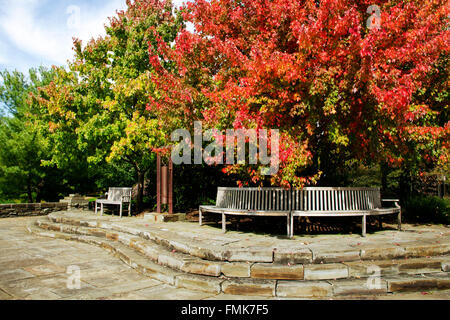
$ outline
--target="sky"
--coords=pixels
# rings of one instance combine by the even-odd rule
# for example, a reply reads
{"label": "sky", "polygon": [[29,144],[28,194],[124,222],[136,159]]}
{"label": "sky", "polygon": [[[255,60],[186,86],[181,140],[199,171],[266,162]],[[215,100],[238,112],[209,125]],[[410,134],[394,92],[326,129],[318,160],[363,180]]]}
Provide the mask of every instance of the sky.
{"label": "sky", "polygon": [[[72,48],[73,44],[72,37],[80,38],[85,43],[93,37],[105,36],[104,24],[108,22],[108,17],[114,16],[116,11],[126,9],[126,0],[0,0],[0,69],[16,70],[26,73],[30,68],[42,65],[49,67],[53,65],[66,65],[68,60],[72,60],[73,56]],[[175,5],[180,5],[184,0],[174,0]]]}

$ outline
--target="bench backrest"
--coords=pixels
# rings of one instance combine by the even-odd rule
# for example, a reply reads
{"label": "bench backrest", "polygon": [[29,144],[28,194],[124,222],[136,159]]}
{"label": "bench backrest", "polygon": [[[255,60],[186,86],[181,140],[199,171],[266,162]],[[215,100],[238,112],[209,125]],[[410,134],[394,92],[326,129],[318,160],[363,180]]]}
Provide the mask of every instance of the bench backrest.
{"label": "bench backrest", "polygon": [[250,210],[273,211],[343,211],[366,210],[381,208],[380,188],[344,188],[306,187],[300,190],[288,190],[280,188],[229,188],[219,187],[217,195],[216,206],[221,208]]}
{"label": "bench backrest", "polygon": [[113,201],[117,201],[130,202],[131,200],[132,188],[109,188],[108,195],[108,200]]}

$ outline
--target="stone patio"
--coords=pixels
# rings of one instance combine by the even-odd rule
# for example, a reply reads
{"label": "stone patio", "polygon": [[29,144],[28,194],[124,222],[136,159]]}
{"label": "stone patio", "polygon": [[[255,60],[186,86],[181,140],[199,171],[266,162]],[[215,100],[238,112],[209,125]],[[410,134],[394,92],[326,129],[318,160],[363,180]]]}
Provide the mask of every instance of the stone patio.
{"label": "stone patio", "polygon": [[192,222],[183,221],[164,223],[155,223],[136,217],[98,216],[88,211],[70,211],[50,214],[49,218],[55,222],[73,222],[81,226],[102,228],[107,230],[114,231],[145,235],[153,241],[171,246],[178,251],[201,257],[212,256],[218,260],[256,262],[304,263],[333,263],[360,260],[377,260],[421,256],[450,253],[450,227],[434,225],[419,225],[403,224],[403,231],[397,231],[394,225],[385,224],[382,230],[369,234],[365,238],[358,234],[347,234],[297,235],[292,239],[287,239],[284,235],[264,234],[249,232],[230,231],[225,234],[216,226],[211,225],[201,226]]}
{"label": "stone patio", "polygon": [[[102,249],[86,244],[42,237],[33,236],[27,232],[26,227],[31,218],[13,218],[9,219],[0,219],[0,300],[18,299],[23,300],[85,300],[123,299],[130,300],[169,300],[174,298],[182,300],[224,299],[264,299],[264,297],[238,297],[228,296],[224,297],[170,286],[142,275]],[[67,289],[67,281],[70,274],[66,273],[69,267],[74,265],[80,267],[81,277],[81,289]]]}
{"label": "stone patio", "polygon": [[[12,218],[0,220],[0,299],[30,299],[34,300],[79,299],[103,299],[158,300],[183,299],[187,300],[218,299],[275,299],[266,295],[242,295],[233,288],[233,283],[225,284],[227,291],[232,294],[203,292],[172,286],[150,278],[138,272],[103,249],[89,244],[37,236],[28,232],[26,227],[37,218]],[[366,238],[362,238],[358,235],[333,235],[297,236],[292,240],[284,239],[271,235],[252,234],[233,231],[223,235],[218,228],[207,226],[200,227],[194,223],[185,222],[163,223],[151,223],[141,218],[120,218],[110,216],[96,217],[92,213],[75,211],[55,214],[53,218],[63,217],[97,225],[106,228],[114,226],[126,229],[132,233],[139,230],[168,241],[182,249],[197,248],[199,255],[202,249],[229,252],[220,256],[228,261],[237,260],[226,265],[239,275],[249,276],[238,261],[254,259],[256,267],[251,272],[264,275],[266,271],[263,261],[269,258],[268,252],[276,253],[269,257],[277,257],[288,264],[290,259],[306,259],[311,263],[332,263],[343,259],[350,261],[364,257],[381,258],[417,253],[424,254],[431,250],[446,250],[450,245],[450,229],[440,226],[421,226],[403,225],[406,231],[400,232],[388,229],[371,234]],[[450,299],[450,290],[432,291],[427,290],[422,292],[387,294],[367,297],[363,295],[349,295],[344,299]],[[66,273],[70,266],[77,266],[80,270],[81,289],[68,289],[67,282],[70,274]],[[317,276],[313,266],[304,272],[312,279]],[[290,290],[288,282],[280,282],[279,286]],[[307,253],[299,256],[292,255],[292,253]],[[354,281],[347,286],[354,285]]]}

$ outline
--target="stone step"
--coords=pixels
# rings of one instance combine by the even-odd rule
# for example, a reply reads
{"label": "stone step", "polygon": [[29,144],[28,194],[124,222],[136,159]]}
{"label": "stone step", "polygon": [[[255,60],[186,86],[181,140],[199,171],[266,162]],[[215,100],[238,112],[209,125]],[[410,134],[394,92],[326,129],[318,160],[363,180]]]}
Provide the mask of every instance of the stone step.
{"label": "stone step", "polygon": [[400,277],[398,276],[386,279],[388,290],[388,292],[396,293],[403,292],[408,292],[443,290],[450,289],[450,273],[446,272],[430,274],[425,274],[421,276],[416,275],[407,277]]}
{"label": "stone step", "polygon": [[367,279],[354,279],[350,280],[346,279],[326,281],[277,281],[276,294],[277,297],[291,298],[319,298],[348,297],[355,296],[359,297],[392,294],[408,292],[420,292],[446,290],[450,290],[450,274],[446,272],[441,273],[437,273],[420,276],[405,276],[389,277],[385,278],[381,277],[375,277]]}
{"label": "stone step", "polygon": [[334,250],[329,252],[325,249],[313,249],[303,246],[295,246],[291,248],[266,247],[247,247],[243,248],[215,246],[211,243],[181,236],[168,230],[159,230],[129,226],[119,222],[110,221],[105,217],[98,217],[94,218],[87,216],[86,218],[66,216],[60,213],[54,213],[47,216],[53,222],[80,226],[95,227],[127,233],[146,239],[172,250],[211,261],[263,263],[294,264],[318,264],[339,263],[380,260],[441,256],[450,254],[450,243],[435,244],[425,243],[421,246],[405,244],[401,246],[397,244],[393,247],[376,246],[368,248],[338,251]]}
{"label": "stone step", "polygon": [[85,227],[47,222],[42,219],[38,219],[35,223],[41,229],[84,236],[89,236],[119,242],[127,247],[136,251],[143,255],[148,259],[160,265],[188,273],[217,277],[221,275],[221,268],[222,262],[203,260],[193,256],[168,250],[167,248],[143,239],[137,236],[133,236],[129,234],[111,230],[106,230],[101,228]]}
{"label": "stone step", "polygon": [[305,280],[309,281],[338,279],[367,278],[378,272],[381,276],[391,275],[435,273],[447,270],[450,261],[450,257],[446,256],[437,257],[372,261],[356,261],[345,263],[307,264],[294,264],[227,262],[203,259],[187,254],[174,251],[169,251],[166,247],[142,238],[113,230],[92,227],[83,227],[49,222],[39,218],[35,223],[43,229],[88,236],[93,236],[117,241],[135,250],[157,264],[187,273],[216,277],[222,276],[233,278],[246,278],[266,280]]}
{"label": "stone step", "polygon": [[[366,279],[315,280],[272,280],[248,278],[234,278],[222,276],[216,277],[192,274],[175,270],[169,267],[165,267],[151,261],[147,257],[128,246],[118,241],[95,236],[72,234],[51,230],[44,230],[33,223],[28,226],[29,232],[39,236],[43,236],[81,242],[98,246],[110,252],[141,273],[152,278],[177,287],[213,293],[234,294],[256,296],[254,295],[281,298],[326,298],[352,296],[357,295],[361,297],[366,296],[382,295],[399,292],[419,292],[425,290],[450,290],[450,274],[446,272],[441,272],[426,274],[422,276],[414,275],[400,275],[385,277],[377,273]],[[257,272],[265,271],[264,267]]]}
{"label": "stone step", "polygon": [[48,237],[72,241],[76,241],[97,246],[106,250],[140,273],[154,279],[173,286],[189,288],[197,291],[214,292],[220,292],[220,285],[223,280],[217,278],[197,276],[174,270],[168,267],[164,267],[151,261],[145,256],[126,246],[116,241],[105,239],[101,239],[95,236],[77,235],[51,230],[43,230],[34,223],[28,225],[27,229],[31,233],[38,236]]}

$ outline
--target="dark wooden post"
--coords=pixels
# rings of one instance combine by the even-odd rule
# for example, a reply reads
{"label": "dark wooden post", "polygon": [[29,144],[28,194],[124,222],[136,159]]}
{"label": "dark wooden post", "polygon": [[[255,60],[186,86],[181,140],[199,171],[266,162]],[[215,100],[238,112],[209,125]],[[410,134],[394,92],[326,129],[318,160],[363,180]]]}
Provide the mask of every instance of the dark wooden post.
{"label": "dark wooden post", "polygon": [[157,154],[157,195],[157,213],[161,213],[161,172],[161,155],[159,154]]}
{"label": "dark wooden post", "polygon": [[168,213],[173,215],[173,163],[171,158],[169,158],[169,162],[168,166],[162,167],[162,158],[160,154],[158,154],[157,157],[157,213],[162,213],[162,204],[168,204]]}
{"label": "dark wooden post", "polygon": [[168,194],[168,202],[169,209],[168,207],[169,214],[173,214],[174,213],[173,210],[173,163],[171,158],[169,158],[169,162],[168,179],[168,189],[169,187]]}

